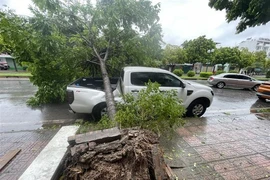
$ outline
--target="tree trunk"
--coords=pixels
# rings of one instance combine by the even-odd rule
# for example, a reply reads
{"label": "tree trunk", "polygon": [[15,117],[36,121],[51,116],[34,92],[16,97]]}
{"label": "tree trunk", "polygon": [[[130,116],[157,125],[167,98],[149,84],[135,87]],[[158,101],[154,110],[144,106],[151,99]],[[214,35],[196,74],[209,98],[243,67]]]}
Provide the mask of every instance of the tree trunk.
{"label": "tree trunk", "polygon": [[[98,52],[96,48],[94,46],[93,49],[94,51],[99,60],[100,64],[100,66],[102,74],[103,82],[104,86],[105,96],[107,107],[107,111],[108,115],[111,120],[114,120],[114,117],[116,113],[116,107],[114,99],[114,95],[113,95],[110,81],[106,67],[106,65],[105,63],[108,57],[109,51],[109,47],[108,45],[105,55],[104,59],[103,57],[102,59]],[[110,42],[109,43],[110,45]]]}
{"label": "tree trunk", "polygon": [[112,92],[110,80],[108,75],[105,63],[103,59],[99,58],[101,71],[102,72],[102,76],[104,85],[105,95],[106,100],[107,108],[108,115],[111,120],[114,120],[114,117],[116,112],[116,108],[114,98],[114,96]]}

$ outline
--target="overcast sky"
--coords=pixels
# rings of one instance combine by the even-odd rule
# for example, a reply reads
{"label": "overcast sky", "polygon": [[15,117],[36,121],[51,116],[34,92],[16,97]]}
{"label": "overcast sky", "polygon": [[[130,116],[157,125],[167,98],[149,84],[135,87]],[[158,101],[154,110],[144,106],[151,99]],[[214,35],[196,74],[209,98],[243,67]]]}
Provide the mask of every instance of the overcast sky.
{"label": "overcast sky", "polygon": [[[197,38],[198,36],[205,35],[209,38],[211,38],[216,42],[221,43],[221,46],[236,46],[242,41],[250,37],[257,38],[259,37],[270,38],[270,22],[265,25],[253,28],[250,28],[240,34],[236,34],[236,27],[238,22],[227,23],[225,17],[225,11],[216,11],[208,6],[208,0],[152,0],[154,4],[161,2],[160,22],[162,26],[163,32],[163,38],[164,42],[169,44],[180,45],[186,40]],[[31,0],[0,0],[0,5],[2,9],[4,4],[5,4],[12,9],[16,10],[17,14],[24,15],[29,15],[30,13],[28,9]]]}

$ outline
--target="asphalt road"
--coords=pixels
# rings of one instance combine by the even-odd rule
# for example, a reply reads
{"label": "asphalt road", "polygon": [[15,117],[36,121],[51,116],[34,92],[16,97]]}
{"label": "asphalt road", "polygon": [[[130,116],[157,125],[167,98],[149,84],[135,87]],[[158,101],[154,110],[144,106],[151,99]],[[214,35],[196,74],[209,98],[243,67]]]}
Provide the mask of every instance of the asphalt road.
{"label": "asphalt road", "polygon": [[[4,132],[8,132],[29,130],[33,130],[41,128],[45,125],[50,124],[57,124],[70,123],[77,119],[89,119],[90,115],[76,114],[72,114],[68,112],[68,104],[53,104],[35,108],[34,109],[26,105],[26,101],[35,94],[37,87],[33,86],[28,80],[22,79],[0,79],[0,133]],[[206,118],[214,116],[233,114],[249,114],[251,108],[255,108],[270,107],[270,102],[260,102],[253,91],[247,90],[223,89],[219,89],[213,88],[215,94],[213,102],[210,108],[208,108],[205,114],[202,118]],[[207,84],[207,81],[196,81],[203,84]]]}

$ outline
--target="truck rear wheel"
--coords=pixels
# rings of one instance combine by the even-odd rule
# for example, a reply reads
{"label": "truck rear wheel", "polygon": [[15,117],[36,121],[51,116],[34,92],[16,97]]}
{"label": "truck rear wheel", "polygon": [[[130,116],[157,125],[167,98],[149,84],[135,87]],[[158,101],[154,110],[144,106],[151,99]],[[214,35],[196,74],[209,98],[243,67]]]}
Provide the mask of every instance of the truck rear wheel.
{"label": "truck rear wheel", "polygon": [[187,111],[186,115],[190,117],[198,117],[202,116],[205,112],[207,107],[206,108],[206,103],[201,100],[196,100],[192,102],[187,109]]}
{"label": "truck rear wheel", "polygon": [[266,99],[260,96],[258,96],[259,100],[260,100],[264,102],[266,102]]}
{"label": "truck rear wheel", "polygon": [[107,107],[106,102],[103,102],[97,105],[93,108],[92,114],[95,120],[95,121],[99,121],[102,117],[102,116],[107,114]]}

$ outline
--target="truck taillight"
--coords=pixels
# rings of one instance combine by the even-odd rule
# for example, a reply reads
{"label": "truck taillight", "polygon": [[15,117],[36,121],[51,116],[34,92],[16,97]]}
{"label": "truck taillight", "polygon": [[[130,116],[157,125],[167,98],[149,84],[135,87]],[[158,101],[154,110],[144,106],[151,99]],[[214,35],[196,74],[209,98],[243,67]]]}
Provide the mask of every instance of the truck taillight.
{"label": "truck taillight", "polygon": [[74,94],[73,90],[68,90],[66,91],[67,95],[67,100],[69,104],[72,104],[74,100]]}

